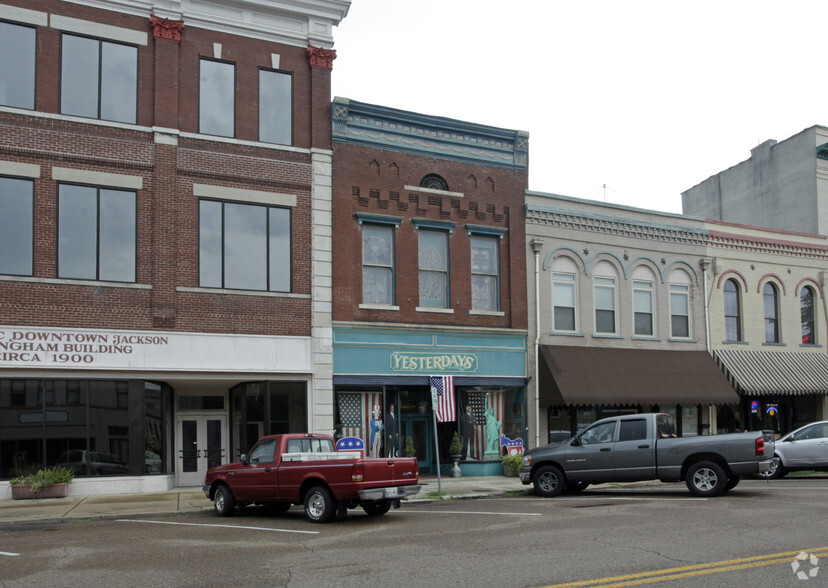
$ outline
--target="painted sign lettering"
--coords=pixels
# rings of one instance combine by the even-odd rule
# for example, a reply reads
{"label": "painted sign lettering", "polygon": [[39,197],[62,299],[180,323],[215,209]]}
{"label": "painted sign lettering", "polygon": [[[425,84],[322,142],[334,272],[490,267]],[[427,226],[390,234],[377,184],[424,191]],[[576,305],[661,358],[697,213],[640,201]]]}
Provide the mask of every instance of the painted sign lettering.
{"label": "painted sign lettering", "polygon": [[395,372],[419,373],[430,374],[449,372],[455,372],[472,373],[478,370],[478,360],[476,354],[466,353],[441,353],[393,352],[390,356],[390,367]]}

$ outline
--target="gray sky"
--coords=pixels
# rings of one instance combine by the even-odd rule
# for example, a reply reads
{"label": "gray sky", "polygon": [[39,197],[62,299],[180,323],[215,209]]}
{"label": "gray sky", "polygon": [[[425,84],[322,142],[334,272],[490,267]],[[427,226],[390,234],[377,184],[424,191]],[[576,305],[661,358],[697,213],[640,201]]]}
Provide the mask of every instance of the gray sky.
{"label": "gray sky", "polygon": [[828,124],[828,73],[825,66],[828,0],[703,0],[695,2],[622,0],[353,0],[349,13],[334,33],[336,56],[333,73],[333,94],[358,101],[530,132],[530,189],[669,212],[681,212],[680,192],[749,157],[751,148],[768,139],[783,140],[813,125]]}

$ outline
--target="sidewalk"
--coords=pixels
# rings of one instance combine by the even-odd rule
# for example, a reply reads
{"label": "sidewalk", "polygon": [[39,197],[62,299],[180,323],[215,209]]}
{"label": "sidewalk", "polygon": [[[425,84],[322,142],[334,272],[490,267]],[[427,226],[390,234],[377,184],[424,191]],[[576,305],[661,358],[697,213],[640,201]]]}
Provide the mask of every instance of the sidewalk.
{"label": "sidewalk", "polygon": [[[200,488],[178,488],[165,492],[84,496],[71,496],[64,498],[29,500],[0,500],[0,528],[25,524],[114,519],[129,516],[166,516],[211,509],[213,504],[206,499]],[[443,499],[476,498],[530,490],[530,486],[523,486],[517,477],[496,476],[451,478],[441,477],[438,484],[438,476],[426,475],[420,477],[421,492],[406,502],[419,502],[442,499],[436,494],[439,486]]]}

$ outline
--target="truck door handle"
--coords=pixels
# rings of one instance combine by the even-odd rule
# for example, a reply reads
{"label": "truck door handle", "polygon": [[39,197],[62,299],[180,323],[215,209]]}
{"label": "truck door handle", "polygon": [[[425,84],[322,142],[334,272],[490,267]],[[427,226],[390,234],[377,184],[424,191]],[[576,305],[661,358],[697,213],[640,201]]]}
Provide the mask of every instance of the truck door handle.
{"label": "truck door handle", "polygon": [[608,452],[612,450],[611,448],[601,448],[600,451],[603,452]]}
{"label": "truck door handle", "polygon": [[266,469],[265,467],[265,472],[270,472],[271,470],[270,466],[269,468],[268,466]]}
{"label": "truck door handle", "polygon": [[392,466],[396,463],[393,461],[389,461],[388,460],[387,465]]}
{"label": "truck door handle", "polygon": [[645,445],[639,445],[638,448],[641,449],[646,449],[650,447],[648,444],[643,444]]}

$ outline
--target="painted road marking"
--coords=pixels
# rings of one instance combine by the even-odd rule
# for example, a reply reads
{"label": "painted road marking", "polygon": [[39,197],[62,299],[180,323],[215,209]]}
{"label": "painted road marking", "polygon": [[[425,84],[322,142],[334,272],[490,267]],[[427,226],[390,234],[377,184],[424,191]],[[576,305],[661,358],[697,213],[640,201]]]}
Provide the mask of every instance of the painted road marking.
{"label": "painted road marking", "polygon": [[463,514],[486,515],[515,516],[543,516],[539,513],[509,513],[497,512],[475,511],[454,511],[432,510],[406,509],[406,513],[417,513],[440,514]]}
{"label": "painted road marking", "polygon": [[779,564],[790,564],[803,552],[819,557],[828,555],[828,546],[814,549],[808,549],[716,562],[673,568],[663,570],[618,576],[592,580],[588,580],[547,586],[546,588],[573,588],[587,587],[616,588],[636,586],[671,580],[675,580],[718,573],[728,572]]}
{"label": "painted road marking", "polygon": [[11,556],[11,557],[15,556],[19,556],[19,553],[5,552],[0,551],[0,555],[7,556]]}
{"label": "painted road marking", "polygon": [[172,525],[185,526],[208,527],[213,527],[237,529],[276,532],[305,534],[319,534],[319,531],[313,531],[295,530],[272,528],[234,525],[216,524],[204,524],[162,521],[123,519],[116,519],[117,522],[143,523],[150,524]]}

